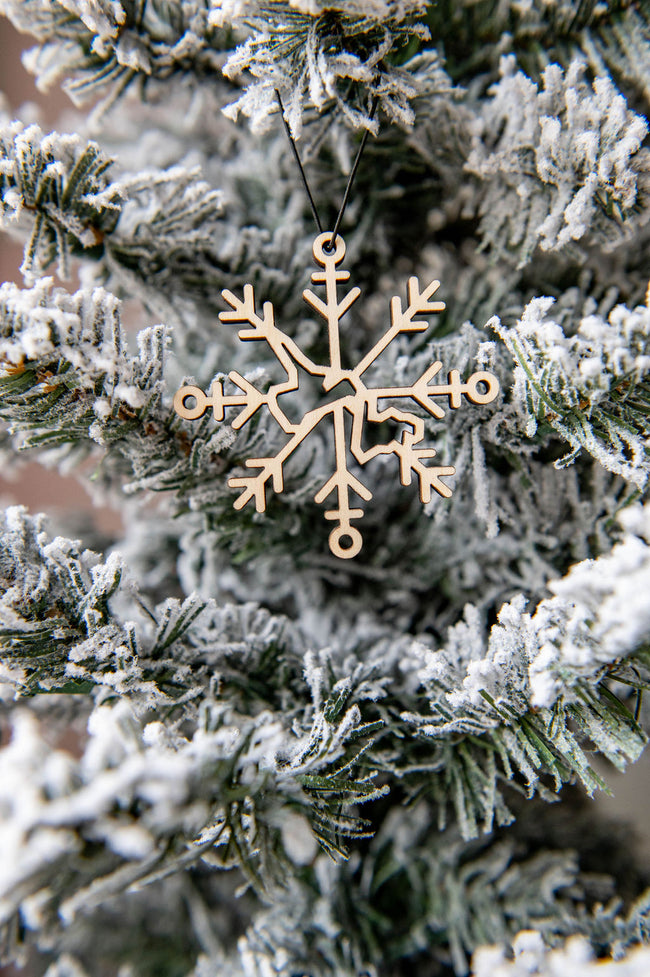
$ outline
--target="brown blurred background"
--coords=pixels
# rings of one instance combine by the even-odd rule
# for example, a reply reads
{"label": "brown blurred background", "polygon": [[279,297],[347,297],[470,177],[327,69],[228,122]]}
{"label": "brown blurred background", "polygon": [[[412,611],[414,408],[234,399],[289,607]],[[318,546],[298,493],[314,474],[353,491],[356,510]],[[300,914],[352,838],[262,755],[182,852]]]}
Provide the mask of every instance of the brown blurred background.
{"label": "brown blurred background", "polygon": [[[43,511],[86,510],[100,531],[110,533],[119,529],[120,521],[112,511],[102,508],[93,508],[90,498],[82,484],[73,477],[63,478],[56,472],[31,462],[25,462],[16,480],[7,478],[5,473],[0,472],[0,501],[2,505],[17,503],[26,505],[32,512]],[[34,103],[38,108],[44,130],[55,128],[60,116],[71,104],[66,95],[58,88],[46,94],[37,90],[33,78],[24,68],[21,61],[22,52],[32,46],[32,39],[17,32],[6,18],[0,16],[0,91],[5,97],[13,114],[18,112],[25,103]],[[0,282],[13,281],[22,285],[22,278],[19,270],[22,259],[22,245],[0,230]],[[68,283],[68,287],[75,287],[75,283]]]}

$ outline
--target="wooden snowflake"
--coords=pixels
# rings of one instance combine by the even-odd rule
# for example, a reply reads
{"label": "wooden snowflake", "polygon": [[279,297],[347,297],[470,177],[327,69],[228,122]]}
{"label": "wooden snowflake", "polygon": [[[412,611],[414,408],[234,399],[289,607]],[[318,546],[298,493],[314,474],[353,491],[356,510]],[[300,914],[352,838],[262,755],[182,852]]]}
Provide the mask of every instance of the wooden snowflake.
{"label": "wooden snowflake", "polygon": [[[443,365],[437,360],[410,386],[370,388],[362,380],[364,373],[400,333],[425,331],[429,323],[416,317],[443,311],[444,302],[430,300],[441,284],[434,280],[421,292],[417,276],[408,281],[408,304],[405,309],[399,296],[391,298],[391,326],[354,369],[341,368],[339,322],[360,295],[359,287],[351,288],[343,298],[338,297],[338,284],[349,281],[349,271],[338,270],[345,256],[345,243],[339,235],[331,251],[326,250],[332,236],[326,232],[316,238],[312,251],[319,269],[311,274],[312,284],[326,287],[324,301],[310,289],[303,291],[304,300],[328,323],[330,364],[317,365],[275,324],[273,305],[265,301],[261,315],[256,311],[253,285],[245,285],[242,300],[226,289],[222,295],[232,310],[220,313],[222,322],[248,325],[238,333],[241,341],[265,341],[286,372],[286,379],[262,393],[235,370],[228,377],[242,392],[225,396],[222,381],[214,380],[208,396],[197,386],[183,386],[176,394],[173,407],[182,418],[197,419],[212,407],[214,419],[223,421],[226,408],[241,408],[231,425],[238,430],[264,405],[289,439],[273,457],[248,459],[245,465],[257,473],[231,477],[228,485],[242,490],[233,507],[240,509],[253,500],[259,513],[266,508],[266,484],[270,481],[276,494],[284,491],[283,465],[322,420],[332,418],[336,469],[314,497],[319,505],[336,492],[337,505],[325,512],[325,518],[337,523],[328,540],[332,553],[341,558],[356,557],[362,546],[362,535],[352,521],[363,517],[363,509],[351,507],[350,492],[368,502],[373,493],[348,470],[348,450],[345,421],[346,412],[351,419],[349,451],[361,466],[381,454],[393,454],[398,458],[401,483],[407,487],[416,473],[422,503],[430,502],[432,489],[447,499],[453,492],[441,479],[455,474],[455,467],[423,464],[437,454],[433,448],[419,447],[424,439],[424,418],[394,406],[380,407],[380,401],[412,399],[434,417],[442,420],[444,412],[434,398],[447,398],[450,409],[460,408],[463,396],[473,404],[482,405],[495,400],[499,390],[498,379],[489,372],[475,372],[463,383],[458,370],[449,371],[447,384],[431,384]],[[346,389],[339,398],[305,413],[298,423],[293,423],[279,404],[282,396],[299,389],[299,368],[322,380],[322,388],[329,393],[342,383]],[[387,420],[403,425],[399,438],[364,449],[361,442],[365,423]],[[195,405],[187,406],[188,398],[195,398]]]}

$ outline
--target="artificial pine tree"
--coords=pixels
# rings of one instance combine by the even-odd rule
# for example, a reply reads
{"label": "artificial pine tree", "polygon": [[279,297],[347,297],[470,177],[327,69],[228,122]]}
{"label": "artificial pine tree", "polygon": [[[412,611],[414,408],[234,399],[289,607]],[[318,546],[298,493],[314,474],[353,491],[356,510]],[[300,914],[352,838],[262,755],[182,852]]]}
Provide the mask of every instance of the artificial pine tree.
{"label": "artificial pine tree", "polygon": [[[0,750],[0,915],[3,958],[50,977],[404,977],[556,975],[644,977],[650,972],[648,874],[626,833],[600,822],[588,797],[608,787],[594,753],[622,770],[645,747],[643,690],[650,684],[650,503],[643,503],[650,471],[650,151],[650,6],[646,0],[265,0],[0,0],[0,11],[36,40],[25,61],[43,87],[59,82],[87,115],[68,116],[60,133],[0,114],[0,214],[4,228],[24,239],[23,284],[0,287],[0,402],[4,470],[28,458],[76,472],[124,517],[125,533],[96,553],[97,538],[69,539],[43,517],[15,506],[3,513],[0,549],[3,714],[11,731]],[[366,402],[362,446],[343,460],[350,486],[364,487],[363,548],[351,559],[332,555],[322,489],[335,469],[331,426],[316,424],[275,481],[249,493],[251,460],[276,458],[299,420],[342,395],[301,368],[327,361],[327,332],[316,304],[305,304],[317,233],[279,110],[280,100],[325,229],[331,231],[363,132],[370,131],[340,230],[348,248],[343,267],[362,294],[340,327],[340,358],[347,372],[367,362],[366,388],[409,388],[426,377],[407,413]],[[450,393],[432,413],[427,391],[453,370],[461,387],[477,372],[497,377],[500,393],[457,410]],[[192,421],[173,410],[174,394],[187,385],[222,403]],[[301,385],[272,400],[287,377],[287,348],[298,361]],[[390,325],[406,321],[373,361],[367,357]],[[441,306],[428,310],[426,284],[437,278]],[[142,328],[133,336],[122,322],[126,302]],[[416,427],[429,454],[415,456]]]}

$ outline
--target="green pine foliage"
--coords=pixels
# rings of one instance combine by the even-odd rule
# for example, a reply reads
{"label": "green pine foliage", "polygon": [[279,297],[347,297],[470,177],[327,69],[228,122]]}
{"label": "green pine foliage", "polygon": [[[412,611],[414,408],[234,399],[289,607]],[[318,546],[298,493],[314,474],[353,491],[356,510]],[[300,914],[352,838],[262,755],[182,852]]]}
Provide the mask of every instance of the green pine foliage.
{"label": "green pine foliage", "polygon": [[39,45],[30,52],[29,63],[43,89],[64,78],[65,88],[77,105],[100,99],[100,111],[104,111],[136,81],[144,86],[157,79],[165,80],[176,74],[192,73],[200,77],[219,76],[223,58],[223,39],[209,24],[209,5],[203,2],[179,3],[104,2],[100,0],[50,4],[41,0],[13,3],[3,1],[1,11],[13,19],[17,27],[34,35]]}
{"label": "green pine foliage", "polygon": [[38,126],[25,127],[19,123],[9,123],[2,131],[2,152],[3,164],[1,178],[2,214],[3,222],[23,222],[32,227],[22,270],[30,278],[57,259],[59,274],[68,276],[70,255],[101,249],[104,235],[114,229],[121,209],[117,188],[109,188],[106,172],[111,162],[94,143],[84,144],[78,136],[60,136],[54,133],[46,138]]}
{"label": "green pine foliage", "polygon": [[[74,473],[122,516],[124,529],[101,539],[71,513],[62,521],[10,506],[0,519],[0,829],[0,957],[46,977],[271,977],[416,977],[557,975],[646,977],[650,874],[631,837],[599,822],[590,799],[639,757],[648,741],[645,692],[650,686],[650,312],[650,156],[648,150],[650,7],[639,3],[266,0],[0,0],[0,10],[36,42],[24,60],[42,88],[57,83],[90,112],[55,130],[0,112],[0,226],[24,243],[23,282],[0,285],[0,455],[5,473],[20,473],[22,458]],[[400,333],[366,372],[368,387],[409,387],[437,361],[462,378],[487,369],[499,379],[499,399],[433,415],[414,406],[438,465],[455,467],[452,496],[423,503],[386,454],[349,472],[369,486],[360,556],[340,561],[328,551],[329,524],[314,497],[332,473],[333,443],[321,424],[283,469],[284,492],[267,492],[265,512],[232,509],[247,461],[280,452],[288,435],[264,409],[237,427],[239,407],[182,420],[172,406],[180,385],[221,383],[226,397],[284,382],[287,374],[267,343],[240,341],[240,324],[219,320],[225,289],[237,296],[251,283],[257,307],[315,364],[327,361],[327,335],[302,298],[312,269],[314,225],[280,115],[279,93],[325,228],[332,227],[361,137],[370,135],[341,227],[350,281],[363,295],[341,327],[341,362],[357,366],[390,326],[393,296],[403,301],[409,276],[440,281],[441,310],[425,330]],[[286,401],[292,424],[334,395],[305,375]],[[398,417],[365,425],[364,448],[403,436]]]}

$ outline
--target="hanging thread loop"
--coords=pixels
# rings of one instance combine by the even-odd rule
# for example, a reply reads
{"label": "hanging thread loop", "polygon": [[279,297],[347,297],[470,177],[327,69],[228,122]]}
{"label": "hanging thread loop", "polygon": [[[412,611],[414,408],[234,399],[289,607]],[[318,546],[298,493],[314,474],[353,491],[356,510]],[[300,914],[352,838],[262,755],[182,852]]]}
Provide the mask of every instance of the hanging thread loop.
{"label": "hanging thread loop", "polygon": [[322,225],[317,210],[307,179],[306,174],[302,165],[295,142],[291,134],[290,128],[286,120],[284,113],[284,108],[280,93],[277,88],[275,92],[279,104],[282,121],[293,152],[312,211],[319,233],[323,233]]}
{"label": "hanging thread loop", "polygon": [[[370,131],[366,129],[364,133],[351,169],[342,201],[329,242],[323,246],[329,254],[333,250],[338,232],[348,203],[352,187]],[[284,107],[279,90],[275,91],[280,110],[282,121],[293,152],[310,205],[319,234],[324,233],[313,196],[310,189],[305,171],[301,162],[297,147],[284,114]],[[374,118],[379,100],[378,96],[374,96],[369,117],[372,122]]]}

